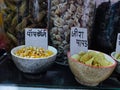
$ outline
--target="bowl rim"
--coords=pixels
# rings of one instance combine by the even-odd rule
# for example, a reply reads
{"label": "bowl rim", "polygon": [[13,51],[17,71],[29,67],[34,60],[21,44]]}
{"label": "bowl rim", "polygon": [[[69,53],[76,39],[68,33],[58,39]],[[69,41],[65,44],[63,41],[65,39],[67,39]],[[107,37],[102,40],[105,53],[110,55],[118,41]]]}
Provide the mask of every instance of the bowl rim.
{"label": "bowl rim", "polygon": [[[101,52],[102,53],[106,55],[111,58],[112,58],[113,62],[114,61],[112,65],[106,66],[101,66],[97,67],[99,66],[94,66],[88,65],[78,61],[77,60],[72,58],[70,54],[70,51],[68,51],[67,55],[70,60],[79,64],[80,64],[93,68],[111,68],[117,65],[117,62],[110,56],[105,53]],[[101,51],[92,50],[91,51],[99,52]]]}
{"label": "bowl rim", "polygon": [[111,56],[115,61],[120,62],[120,60],[116,59],[113,54],[117,53],[114,51],[111,53]]}
{"label": "bowl rim", "polygon": [[38,60],[42,59],[40,60],[44,59],[48,59],[55,56],[56,54],[57,56],[57,49],[55,47],[48,45],[48,51],[50,47],[51,48],[52,48],[56,51],[52,53],[54,53],[54,54],[50,56],[42,58],[31,58],[21,57],[14,54],[14,50],[16,50],[16,48],[23,47],[27,45],[21,45],[14,47],[11,51],[11,55],[21,59],[32,60]]}

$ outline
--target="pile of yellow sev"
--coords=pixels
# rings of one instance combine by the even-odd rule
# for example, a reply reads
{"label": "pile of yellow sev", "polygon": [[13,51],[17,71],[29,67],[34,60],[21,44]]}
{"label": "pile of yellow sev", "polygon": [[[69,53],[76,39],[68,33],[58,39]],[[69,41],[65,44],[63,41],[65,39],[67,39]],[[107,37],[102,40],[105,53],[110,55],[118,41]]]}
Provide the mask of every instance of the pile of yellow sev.
{"label": "pile of yellow sev", "polygon": [[44,50],[46,49],[39,47],[41,48],[30,46],[25,46],[19,49],[15,52],[15,55],[22,57],[29,58],[45,58],[50,56],[53,55],[53,52],[49,50]]}
{"label": "pile of yellow sev", "polygon": [[99,52],[100,53],[97,53],[93,51],[90,51],[86,52],[80,52],[79,54],[75,54],[71,57],[77,60],[82,63],[93,66],[99,66],[97,67],[102,66],[108,66],[112,64],[110,61],[106,60],[106,59],[103,53]]}

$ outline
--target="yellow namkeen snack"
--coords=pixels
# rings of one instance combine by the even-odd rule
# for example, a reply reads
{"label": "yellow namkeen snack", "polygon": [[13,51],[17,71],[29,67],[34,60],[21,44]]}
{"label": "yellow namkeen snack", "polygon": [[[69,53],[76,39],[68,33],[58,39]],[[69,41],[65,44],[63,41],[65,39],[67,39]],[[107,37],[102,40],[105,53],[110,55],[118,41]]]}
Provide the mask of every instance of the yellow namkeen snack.
{"label": "yellow namkeen snack", "polygon": [[48,57],[54,54],[53,53],[53,52],[49,50],[45,50],[44,48],[40,48],[31,46],[26,46],[21,48],[15,52],[15,55],[22,57],[29,58],[43,58]]}
{"label": "yellow namkeen snack", "polygon": [[[82,52],[76,55],[73,55],[72,58],[74,58],[78,60],[80,62],[88,65],[95,66],[99,66],[97,67],[102,66],[108,66],[112,64],[112,63],[107,60],[106,59],[103,53],[100,53],[102,52],[97,53],[93,51],[88,51],[90,52]],[[77,55],[77,59],[76,57]],[[78,59],[78,57],[79,57],[79,58]]]}
{"label": "yellow namkeen snack", "polygon": [[116,53],[115,56],[116,59],[120,60],[120,53]]}
{"label": "yellow namkeen snack", "polygon": [[94,56],[97,54],[94,52],[88,52],[86,53],[81,56],[80,57],[79,61],[82,61],[84,63],[89,60]]}

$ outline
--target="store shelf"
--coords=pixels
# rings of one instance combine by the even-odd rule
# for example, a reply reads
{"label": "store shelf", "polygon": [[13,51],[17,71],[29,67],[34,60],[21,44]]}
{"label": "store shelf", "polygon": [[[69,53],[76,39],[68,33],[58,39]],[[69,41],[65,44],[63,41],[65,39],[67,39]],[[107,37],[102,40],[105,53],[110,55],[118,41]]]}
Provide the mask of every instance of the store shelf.
{"label": "store shelf", "polygon": [[[7,85],[16,86],[29,87],[46,88],[62,88],[77,89],[96,88],[94,89],[99,88],[120,88],[120,75],[115,72],[106,80],[101,83],[97,86],[96,87],[92,87],[84,86],[78,83],[74,78],[74,77],[69,68],[69,66],[65,66],[59,65],[55,63],[51,68],[49,68],[47,72],[45,72],[38,74],[27,74],[22,72],[18,70],[16,66],[15,66],[13,62],[10,58],[11,57],[6,57],[6,59],[0,66],[0,85]],[[103,74],[104,76],[104,73]]]}

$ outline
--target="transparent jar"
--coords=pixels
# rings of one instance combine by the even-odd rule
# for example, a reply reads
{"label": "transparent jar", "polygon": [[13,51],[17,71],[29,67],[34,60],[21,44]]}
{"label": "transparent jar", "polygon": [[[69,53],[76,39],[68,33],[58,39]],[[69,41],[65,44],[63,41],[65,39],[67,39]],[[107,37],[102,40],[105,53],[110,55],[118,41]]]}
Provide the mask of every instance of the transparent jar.
{"label": "transparent jar", "polygon": [[119,19],[120,15],[119,13],[120,11],[120,1],[118,0],[102,0],[102,2],[99,0],[102,3],[99,3],[98,7],[96,9],[95,21],[93,22],[95,22],[94,25],[93,33],[92,37],[93,35],[92,41],[93,39],[92,45],[92,49],[98,50],[105,53],[109,54],[114,51],[115,51],[116,47],[116,42],[118,33],[120,33],[120,17]]}
{"label": "transparent jar", "polygon": [[5,16],[4,10],[5,12],[6,7],[3,0],[0,0],[0,49],[4,49],[8,51],[10,51],[10,50],[14,45],[12,44],[17,44],[12,41],[15,41],[16,42],[16,40],[14,40],[14,37],[12,37],[12,35],[7,32],[6,33],[4,26],[5,28],[4,23],[4,18],[5,20],[4,16],[5,18],[4,14]]}
{"label": "transparent jar", "polygon": [[13,43],[17,41],[17,45],[20,45],[25,44],[25,28],[47,28],[47,24],[48,20],[47,16],[48,10],[48,0],[4,0],[5,7],[2,11],[4,15],[4,25],[5,31],[11,35],[13,40],[16,40]]}
{"label": "transparent jar", "polygon": [[95,4],[95,0],[51,0],[50,17],[50,36],[52,45],[58,49],[58,59],[60,60],[57,60],[64,63],[66,62],[63,62],[67,60],[67,56],[66,55],[69,49],[70,45],[70,33],[71,27],[77,27],[86,28],[88,29],[88,33],[89,43],[90,41],[90,36],[92,28],[93,21],[94,15]]}

